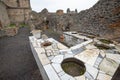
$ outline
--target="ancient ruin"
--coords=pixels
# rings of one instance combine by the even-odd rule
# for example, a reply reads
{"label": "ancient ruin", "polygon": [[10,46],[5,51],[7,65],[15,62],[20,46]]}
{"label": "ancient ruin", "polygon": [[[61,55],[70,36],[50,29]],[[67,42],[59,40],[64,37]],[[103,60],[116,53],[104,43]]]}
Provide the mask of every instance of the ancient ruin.
{"label": "ancient ruin", "polygon": [[[116,45],[111,42],[104,39],[100,40],[96,38],[89,38],[83,35],[78,32],[74,32],[68,31],[70,32],[65,32],[62,34],[66,37],[64,40],[70,43],[74,42],[74,45],[70,47],[68,47],[64,45],[52,38],[42,39],[43,38],[38,39],[34,36],[30,36],[29,38],[32,51],[37,63],[42,76],[43,80],[104,80],[102,79],[108,80],[112,80],[113,77],[119,66],[120,62],[120,56],[119,51],[120,50],[116,49]],[[104,48],[95,47],[97,46],[93,45],[97,43],[98,44],[103,44],[109,46],[110,48],[105,49],[103,45],[102,47]],[[52,43],[52,44],[45,47],[41,45],[47,41],[48,41]],[[73,41],[75,40],[71,40],[75,37],[79,40]],[[83,39],[86,41],[78,41],[81,40]],[[70,42],[71,41],[73,42]],[[79,43],[76,43],[77,42]]]}
{"label": "ancient ruin", "polygon": [[30,15],[31,9],[30,4],[30,0],[0,0],[0,9],[1,7],[0,11],[1,9],[0,16],[0,30],[1,30],[3,31],[0,31],[2,34],[0,34],[0,36],[9,35],[9,33],[12,34],[11,36],[16,34],[17,32],[16,31],[14,32],[15,31],[8,32],[8,30],[2,30],[5,28],[10,27],[15,27],[13,26],[18,27],[19,27],[20,23],[21,24],[29,23],[28,22],[30,19]]}
{"label": "ancient ruin", "polygon": [[53,28],[58,31],[61,30],[66,30],[67,27],[68,29],[68,25],[71,30],[80,31],[84,33],[91,34],[101,37],[107,38],[109,39],[113,39],[118,41],[119,39],[120,24],[119,23],[120,20],[119,19],[120,14],[119,5],[120,4],[119,0],[108,0],[110,1],[99,0],[94,6],[89,9],[81,11],[81,12],[76,11],[78,10],[72,11],[68,8],[67,11],[68,12],[61,15],[58,15],[54,13],[51,13],[47,10],[48,11],[47,14],[42,13],[44,12],[36,13],[36,14],[40,16],[38,18],[37,16],[34,20],[35,23],[33,24],[37,27],[36,28],[40,27],[39,28],[43,26],[42,23],[43,25],[43,17],[47,17],[46,18],[49,22],[48,26],[51,28]]}
{"label": "ancient ruin", "polygon": [[[36,12],[31,10],[30,0],[0,0],[0,42],[0,63],[2,67],[0,68],[4,70],[0,70],[0,80],[28,80],[32,80],[37,78],[33,78],[33,74],[40,76],[40,80],[120,80],[120,74],[119,76],[120,70],[120,0],[100,0],[92,7],[88,9],[79,12],[77,9],[72,10],[69,8],[65,11],[61,9],[56,10],[56,12],[50,12],[46,7],[40,12]],[[29,71],[34,70],[34,67],[39,73],[31,72],[29,75]],[[7,74],[10,75],[15,68],[15,72],[11,76],[7,76]],[[19,64],[21,69],[16,69],[16,65]],[[24,75],[28,74],[26,79]],[[30,65],[29,70],[27,65]],[[4,62],[11,64],[4,64]],[[13,52],[17,53],[12,55]]]}

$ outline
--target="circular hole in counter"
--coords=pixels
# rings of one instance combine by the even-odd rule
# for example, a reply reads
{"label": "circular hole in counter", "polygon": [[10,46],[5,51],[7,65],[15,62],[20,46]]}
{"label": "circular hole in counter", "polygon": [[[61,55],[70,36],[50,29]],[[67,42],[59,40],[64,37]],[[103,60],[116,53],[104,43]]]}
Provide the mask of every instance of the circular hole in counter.
{"label": "circular hole in counter", "polygon": [[64,60],[63,61],[61,64],[62,68],[64,71],[66,73],[74,77],[76,76],[80,76],[84,74],[86,70],[86,68],[83,62],[77,59],[73,58],[68,58]]}

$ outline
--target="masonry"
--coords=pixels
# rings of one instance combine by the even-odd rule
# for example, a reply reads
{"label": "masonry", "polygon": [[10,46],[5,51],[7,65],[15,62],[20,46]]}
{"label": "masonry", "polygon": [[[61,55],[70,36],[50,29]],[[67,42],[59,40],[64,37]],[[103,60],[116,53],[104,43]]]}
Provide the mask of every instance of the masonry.
{"label": "masonry", "polygon": [[[14,23],[15,27],[19,27],[21,23],[22,24],[28,24],[28,23],[30,19],[31,6],[30,5],[30,0],[0,0],[0,11],[1,9],[0,14],[0,36],[6,35],[6,31],[4,30],[9,27],[10,27],[11,23],[13,25]],[[17,34],[16,31],[14,35]],[[8,35],[11,34],[10,32]],[[7,31],[9,31],[8,29]],[[13,31],[12,33],[14,33]]]}
{"label": "masonry", "polygon": [[120,42],[120,4],[119,6],[120,2],[119,0],[99,0],[94,6],[86,10],[84,10],[80,12],[77,13],[77,10],[73,11],[71,11],[68,9],[67,8],[67,13],[61,14],[63,15],[58,15],[55,13],[50,13],[49,10],[45,16],[42,10],[39,14],[38,12],[39,17],[37,17],[36,22],[34,21],[37,28],[40,27],[42,27],[43,17],[46,17],[49,21],[49,27],[52,27],[54,30],[54,28],[59,31],[62,29],[63,30],[69,26],[70,28],[70,30],[74,31],[78,31],[83,33],[96,35],[97,37],[106,38],[113,40],[113,39],[119,42]]}
{"label": "masonry", "polygon": [[4,3],[0,1],[0,29],[2,29],[4,25],[5,26],[6,26],[10,24],[10,22],[7,12],[6,7]]}
{"label": "masonry", "polygon": [[30,13],[31,12],[30,1],[31,0],[1,0],[0,3],[0,10],[2,10],[0,14],[0,18],[2,26],[3,27],[4,27],[10,24],[11,23],[15,23],[13,24],[20,23],[27,23],[30,18],[29,12]]}
{"label": "masonry", "polygon": [[30,0],[4,0],[2,1],[6,4],[8,13],[10,20],[12,23],[21,22],[27,22],[30,17],[29,16],[30,11],[31,13]]}

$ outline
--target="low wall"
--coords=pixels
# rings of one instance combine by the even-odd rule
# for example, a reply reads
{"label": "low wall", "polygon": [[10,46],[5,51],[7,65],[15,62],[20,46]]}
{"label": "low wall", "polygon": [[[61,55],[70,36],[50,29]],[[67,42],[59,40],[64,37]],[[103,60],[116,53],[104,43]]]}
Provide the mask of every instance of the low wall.
{"label": "low wall", "polygon": [[34,48],[32,44],[32,42],[30,42],[31,49],[34,57],[37,63],[39,69],[42,76],[43,80],[49,80],[47,75],[45,71],[39,58],[37,53]]}

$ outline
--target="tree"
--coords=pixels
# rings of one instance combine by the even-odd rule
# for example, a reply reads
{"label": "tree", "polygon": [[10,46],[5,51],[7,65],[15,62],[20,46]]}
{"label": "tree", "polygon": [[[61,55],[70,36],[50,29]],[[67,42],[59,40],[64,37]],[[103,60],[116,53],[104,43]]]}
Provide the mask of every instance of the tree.
{"label": "tree", "polygon": [[70,13],[70,8],[68,8],[67,11],[67,13]]}
{"label": "tree", "polygon": [[75,12],[78,13],[77,9],[75,9]]}

